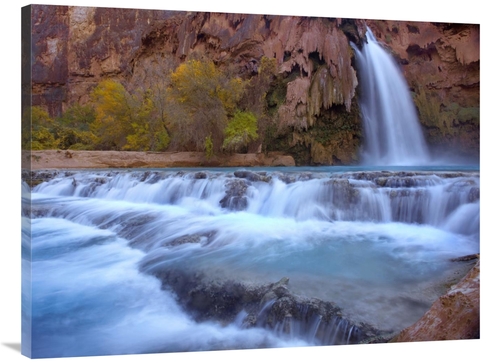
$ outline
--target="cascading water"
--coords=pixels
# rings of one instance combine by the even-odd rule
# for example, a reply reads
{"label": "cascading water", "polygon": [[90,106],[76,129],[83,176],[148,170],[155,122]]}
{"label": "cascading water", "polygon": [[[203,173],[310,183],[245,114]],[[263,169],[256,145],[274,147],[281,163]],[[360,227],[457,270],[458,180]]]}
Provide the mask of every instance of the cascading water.
{"label": "cascading water", "polygon": [[417,113],[406,82],[398,66],[394,60],[378,43],[371,30],[367,28],[366,36],[367,40],[360,51],[353,43],[352,45],[355,51],[361,86],[360,103],[364,129],[364,148],[362,158],[363,162],[368,165],[427,165],[430,161],[429,154],[418,119]]}
{"label": "cascading water", "polygon": [[[31,246],[23,246],[23,258],[31,264],[32,288],[31,294],[32,346],[34,357],[114,354],[357,343],[366,337],[366,323],[378,331],[397,331],[416,321],[442,292],[438,286],[456,271],[450,258],[477,253],[479,248],[479,173],[475,171],[356,171],[324,168],[312,171],[267,169],[259,171],[233,170],[192,171],[107,171],[55,172],[32,190],[31,203],[26,203],[23,227],[27,236],[31,232]],[[258,298],[262,301],[253,307],[242,303],[258,293],[258,287],[276,283],[286,276],[289,285],[277,285]],[[294,296],[308,296],[312,299],[294,300]],[[204,304],[211,297],[216,303]]]}

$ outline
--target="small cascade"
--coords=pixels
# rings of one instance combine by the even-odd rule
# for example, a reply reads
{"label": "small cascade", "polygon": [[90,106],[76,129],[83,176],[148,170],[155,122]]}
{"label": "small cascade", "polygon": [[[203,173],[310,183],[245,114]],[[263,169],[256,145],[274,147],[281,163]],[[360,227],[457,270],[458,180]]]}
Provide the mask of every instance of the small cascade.
{"label": "small cascade", "polygon": [[[23,259],[31,261],[36,276],[41,279],[33,282],[34,336],[43,337],[34,349],[38,357],[82,353],[77,343],[67,346],[61,337],[67,334],[65,322],[69,315],[76,320],[72,326],[81,327],[74,342],[85,341],[87,347],[95,347],[111,331],[121,332],[112,344],[100,344],[99,354],[128,353],[131,343],[135,343],[134,351],[180,351],[205,349],[312,345],[357,344],[382,332],[398,331],[416,322],[439,296],[438,289],[456,269],[454,258],[479,253],[479,171],[389,171],[324,169],[320,171],[270,169],[259,170],[187,170],[85,171],[33,172],[28,179],[40,181],[31,191],[30,201],[23,210],[23,234],[31,237],[31,248],[23,243]],[[152,334],[139,341],[132,332],[138,329]],[[91,285],[96,288],[84,292],[79,289]],[[44,334],[49,328],[56,333],[51,337]],[[96,329],[104,324],[109,329],[103,332]]]}
{"label": "small cascade", "polygon": [[362,114],[365,138],[362,159],[366,165],[427,165],[430,160],[427,148],[419,122],[415,106],[411,97],[406,81],[394,59],[379,45],[371,30],[367,28],[366,36],[367,41],[360,50],[352,43],[356,56],[356,62],[359,70],[361,90],[360,99],[360,107]]}
{"label": "small cascade", "polygon": [[365,326],[365,331],[342,316],[340,310],[331,304],[319,301],[300,301],[295,297],[288,296],[280,299],[272,299],[264,303],[255,316],[243,310],[236,317],[234,323],[238,326],[246,328],[253,326],[273,331],[276,336],[285,339],[302,339],[312,345],[339,345],[356,344],[369,335],[373,335],[375,331]]}
{"label": "small cascade", "polygon": [[[232,212],[244,212],[267,218],[289,218],[299,221],[315,220],[324,221],[396,222],[423,224],[464,233],[479,233],[479,173],[403,172],[358,172],[329,174],[253,172],[155,172],[75,173],[68,176],[61,174],[35,188],[36,192],[70,197],[93,198],[100,200],[114,200],[138,204],[175,206],[198,213],[218,214]],[[120,221],[131,218],[125,210],[113,213],[108,219],[99,214],[98,218],[103,226],[113,223],[131,233]],[[151,208],[140,216],[135,215],[133,219],[151,218],[154,213]],[[153,229],[150,224],[149,237],[156,229],[161,235],[164,227],[160,221]],[[76,212],[71,208],[66,212],[70,215]],[[170,233],[169,236],[179,238],[183,236]],[[210,231],[203,231],[202,237]]]}
{"label": "small cascade", "polygon": [[[333,317],[329,320],[325,320],[321,315],[307,313],[307,306],[299,306],[298,309],[300,310],[297,317],[287,316],[280,321],[274,322],[273,331],[278,337],[289,338],[300,338],[314,345],[339,345],[356,344],[366,337],[359,328],[340,316]],[[268,328],[268,326],[263,325],[264,328]]]}

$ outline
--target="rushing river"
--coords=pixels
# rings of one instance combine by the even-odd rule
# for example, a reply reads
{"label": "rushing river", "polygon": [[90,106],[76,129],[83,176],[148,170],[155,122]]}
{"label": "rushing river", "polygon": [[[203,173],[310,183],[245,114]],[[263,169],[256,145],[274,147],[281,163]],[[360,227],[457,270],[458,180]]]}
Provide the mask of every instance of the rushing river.
{"label": "rushing river", "polygon": [[228,349],[357,343],[352,325],[331,327],[336,339],[318,340],[319,321],[302,324],[303,329],[287,330],[262,324],[249,327],[243,323],[248,312],[241,310],[233,321],[223,324],[215,319],[195,319],[191,311],[185,309],[178,295],[157,277],[166,271],[178,270],[195,276],[200,273],[215,281],[238,281],[248,284],[274,283],[285,277],[289,278],[288,288],[291,293],[334,303],[351,324],[367,324],[383,332],[397,331],[415,322],[443,292],[443,286],[454,273],[457,264],[450,259],[479,252],[479,172],[477,168],[433,167],[416,170],[401,168],[324,168],[120,170],[47,172],[42,182],[31,190],[24,184],[23,249],[23,302],[26,321],[31,321],[30,329],[22,330],[31,342],[32,357],[50,357]]}

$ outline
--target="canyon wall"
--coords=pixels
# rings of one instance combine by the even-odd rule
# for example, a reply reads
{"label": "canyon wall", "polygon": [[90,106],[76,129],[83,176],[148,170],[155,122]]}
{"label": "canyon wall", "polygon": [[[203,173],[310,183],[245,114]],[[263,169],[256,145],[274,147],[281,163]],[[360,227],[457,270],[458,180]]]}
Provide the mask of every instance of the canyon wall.
{"label": "canyon wall", "polygon": [[455,150],[464,155],[477,157],[479,152],[479,25],[417,23],[346,19],[188,12],[32,5],[32,103],[46,108],[52,116],[58,116],[74,103],[89,104],[91,90],[103,79],[116,79],[129,89],[144,87],[148,75],[154,68],[166,73],[187,59],[210,58],[221,68],[230,69],[246,80],[257,77],[264,58],[277,60],[277,74],[266,86],[262,116],[259,122],[260,139],[250,147],[249,152],[285,152],[293,155],[299,165],[331,165],[356,163],[363,136],[357,99],[358,85],[354,55],[349,42],[362,45],[367,24],[400,63],[414,97],[428,143],[436,149]]}

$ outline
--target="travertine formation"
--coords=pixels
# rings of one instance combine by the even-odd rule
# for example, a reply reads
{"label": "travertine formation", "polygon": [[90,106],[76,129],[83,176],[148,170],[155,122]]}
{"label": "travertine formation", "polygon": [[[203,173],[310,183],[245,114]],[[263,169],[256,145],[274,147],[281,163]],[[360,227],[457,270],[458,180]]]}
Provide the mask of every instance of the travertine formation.
{"label": "travertine formation", "polygon": [[267,93],[274,98],[276,111],[270,112],[280,132],[275,149],[293,154],[299,164],[347,164],[355,162],[362,137],[359,110],[357,106],[358,84],[355,61],[350,42],[362,45],[367,25],[400,63],[414,97],[428,142],[432,147],[454,148],[464,155],[477,156],[479,152],[479,24],[446,24],[289,16],[213,13],[32,5],[32,73],[33,104],[45,107],[51,115],[58,115],[73,103],[88,104],[90,91],[102,80],[110,78],[119,80],[129,89],[140,87],[145,74],[158,59],[173,67],[192,57],[208,57],[221,67],[236,69],[239,75],[247,79],[257,76],[262,57],[275,58],[278,64],[279,79],[271,85]]}

